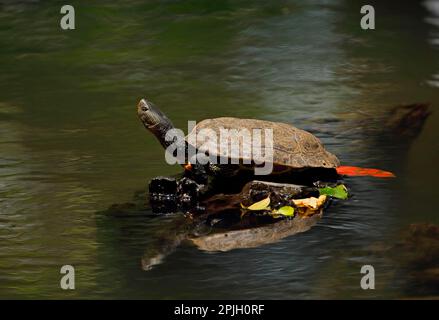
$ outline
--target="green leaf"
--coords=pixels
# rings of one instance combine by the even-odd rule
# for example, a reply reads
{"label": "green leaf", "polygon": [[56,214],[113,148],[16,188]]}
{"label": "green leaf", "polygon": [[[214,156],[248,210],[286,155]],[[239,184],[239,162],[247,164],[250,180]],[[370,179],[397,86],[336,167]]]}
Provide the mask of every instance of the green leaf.
{"label": "green leaf", "polygon": [[[265,210],[269,209],[270,202],[270,198],[268,195],[268,197],[262,200],[255,203],[254,203],[248,207],[246,209],[254,211]],[[242,207],[242,204],[241,205]]]}
{"label": "green leaf", "polygon": [[284,206],[280,208],[274,213],[279,214],[285,216],[293,217],[294,215],[294,208],[290,206]]}
{"label": "green leaf", "polygon": [[319,191],[320,195],[327,195],[335,198],[342,199],[344,200],[348,198],[348,192],[346,186],[342,184],[339,185],[335,187],[329,187],[319,188]]}

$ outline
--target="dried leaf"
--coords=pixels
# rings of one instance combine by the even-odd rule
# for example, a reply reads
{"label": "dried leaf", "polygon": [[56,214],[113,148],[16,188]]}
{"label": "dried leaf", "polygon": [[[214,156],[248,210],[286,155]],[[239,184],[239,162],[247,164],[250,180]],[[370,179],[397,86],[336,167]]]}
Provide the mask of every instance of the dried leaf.
{"label": "dried leaf", "polygon": [[325,203],[327,195],[320,195],[319,198],[312,197],[303,199],[293,199],[294,204],[298,207],[304,207],[313,209],[317,209],[319,208]]}

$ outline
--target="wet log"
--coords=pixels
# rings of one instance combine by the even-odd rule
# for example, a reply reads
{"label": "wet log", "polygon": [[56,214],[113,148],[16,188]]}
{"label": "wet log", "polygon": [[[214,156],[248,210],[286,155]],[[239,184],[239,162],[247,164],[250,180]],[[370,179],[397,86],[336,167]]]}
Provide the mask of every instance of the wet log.
{"label": "wet log", "polygon": [[249,182],[245,185],[240,193],[236,194],[218,194],[210,197],[202,201],[202,206],[205,207],[205,215],[214,215],[224,211],[235,210],[240,209],[241,205],[242,204],[246,206],[261,200],[269,196],[271,205],[274,209],[286,205],[290,205],[293,199],[310,197],[319,195],[319,190],[315,187],[309,187],[301,185],[254,180]]}

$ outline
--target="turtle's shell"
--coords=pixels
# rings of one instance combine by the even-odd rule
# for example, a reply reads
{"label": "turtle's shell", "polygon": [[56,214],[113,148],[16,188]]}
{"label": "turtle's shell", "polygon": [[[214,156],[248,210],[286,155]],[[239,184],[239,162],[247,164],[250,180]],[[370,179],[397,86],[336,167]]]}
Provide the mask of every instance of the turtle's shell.
{"label": "turtle's shell", "polygon": [[[283,123],[251,119],[244,119],[228,117],[220,117],[222,118],[207,119],[198,123],[186,138],[188,142],[196,147],[199,151],[204,152],[209,155],[238,159],[241,163],[245,160],[263,161],[264,149],[265,145],[270,146],[264,141],[265,133],[264,129],[271,129],[273,136],[273,164],[288,167],[293,169],[312,168],[334,168],[339,167],[340,163],[337,157],[326,150],[320,140],[312,134],[308,132],[297,128],[288,124]],[[223,129],[236,130],[242,134],[238,135],[239,143],[231,143],[232,139],[227,139],[222,133]],[[252,141],[248,137],[255,139],[257,136],[252,129],[260,129],[262,139],[259,147],[252,149]],[[222,146],[232,147],[231,152],[227,152],[226,148],[220,146],[223,141]],[[212,138],[216,135],[216,139]]]}

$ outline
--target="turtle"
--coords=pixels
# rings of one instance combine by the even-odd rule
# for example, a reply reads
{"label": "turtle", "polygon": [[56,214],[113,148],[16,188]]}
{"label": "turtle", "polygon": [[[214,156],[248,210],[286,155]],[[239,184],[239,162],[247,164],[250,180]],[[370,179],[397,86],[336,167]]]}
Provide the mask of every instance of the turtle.
{"label": "turtle", "polygon": [[[321,141],[311,133],[286,123],[255,119],[246,119],[230,117],[224,117],[201,120],[184,139],[166,140],[166,134],[170,130],[175,128],[167,116],[152,103],[146,99],[141,99],[138,104],[137,111],[140,120],[149,131],[153,133],[164,148],[168,148],[171,144],[175,144],[175,150],[183,153],[187,156],[191,147],[204,154],[226,160],[226,165],[221,161],[204,165],[193,164],[186,158],[185,168],[194,171],[195,177],[200,171],[211,176],[220,176],[228,178],[238,175],[247,169],[253,170],[263,161],[262,156],[266,141],[255,147],[260,149],[250,154],[244,150],[249,145],[249,140],[242,140],[242,145],[231,144],[231,139],[227,140],[228,145],[226,149],[231,151],[224,155],[219,143],[204,143],[204,136],[199,134],[205,129],[220,136],[222,129],[235,130],[247,129],[249,132],[255,129],[260,130],[271,129],[273,138],[272,147],[273,152],[272,156],[273,174],[286,174],[290,172],[299,172],[308,169],[320,169],[326,172],[336,172],[336,168],[341,165],[338,157],[326,150]],[[196,133],[194,141],[189,141]],[[260,156],[250,157],[255,154]]]}

